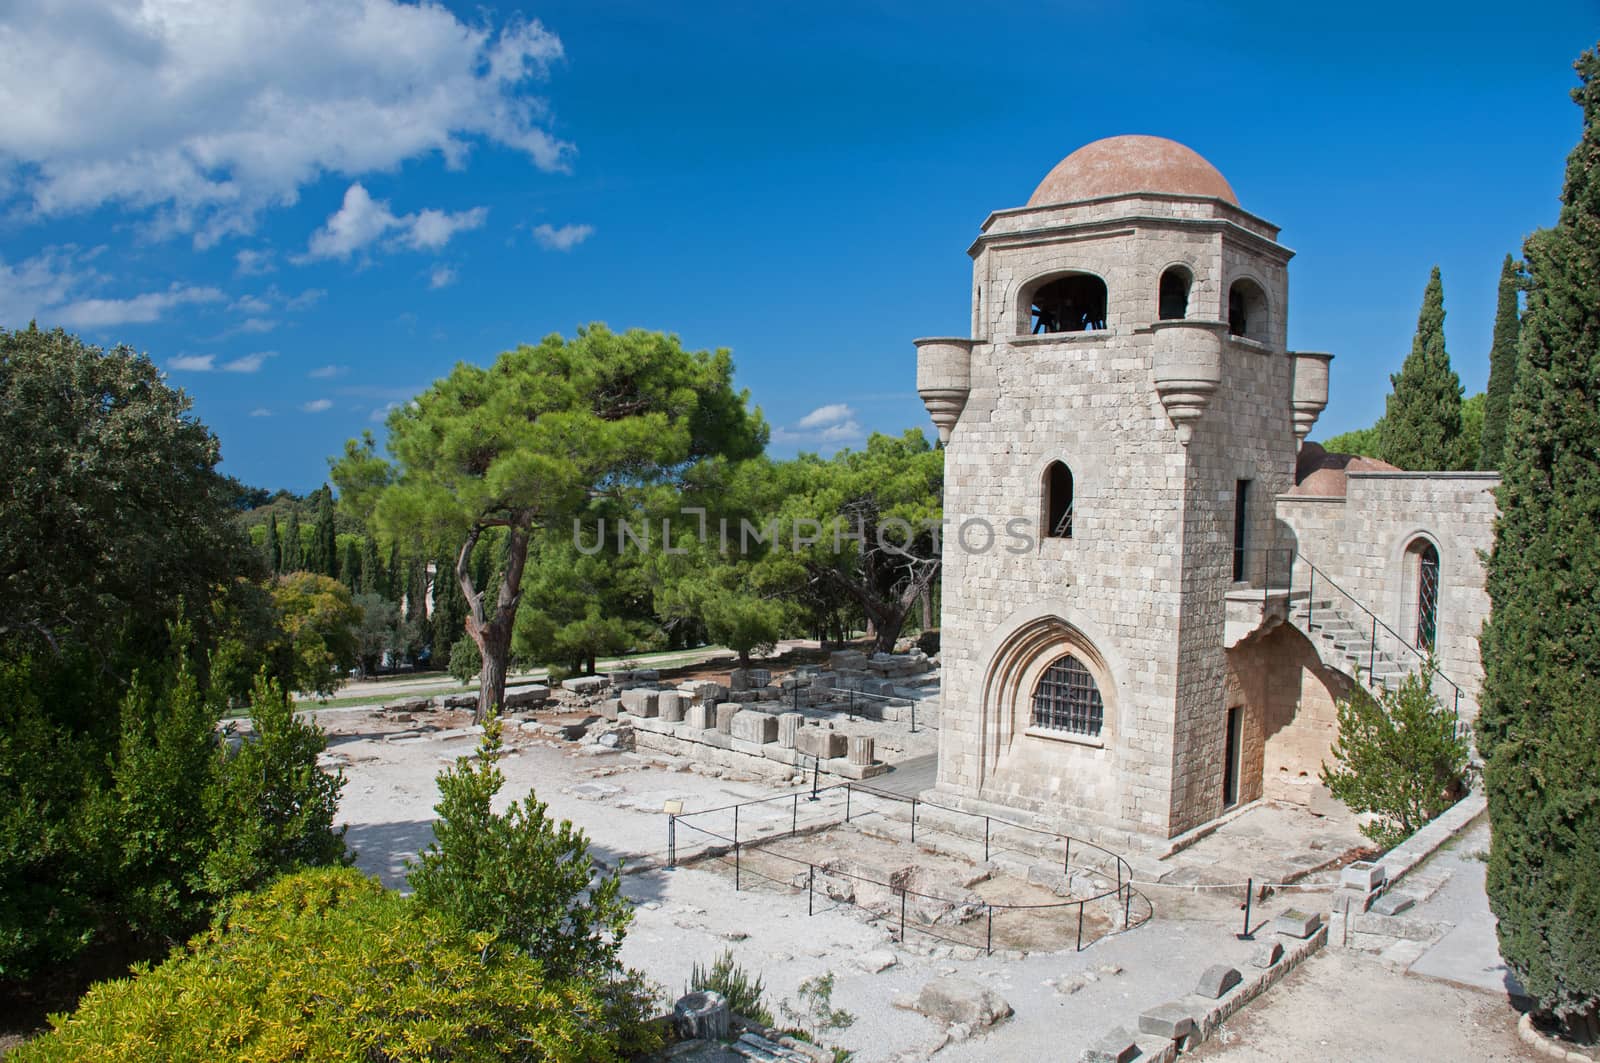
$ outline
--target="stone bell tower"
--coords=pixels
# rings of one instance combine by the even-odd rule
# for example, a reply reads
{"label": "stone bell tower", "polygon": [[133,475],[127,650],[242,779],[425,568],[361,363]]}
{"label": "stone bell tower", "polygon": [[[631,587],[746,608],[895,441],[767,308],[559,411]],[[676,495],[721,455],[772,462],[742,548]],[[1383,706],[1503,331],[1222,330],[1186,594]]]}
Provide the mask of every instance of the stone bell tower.
{"label": "stone bell tower", "polygon": [[1272,500],[1292,485],[1298,446],[1326,401],[1327,356],[1286,351],[1287,262],[1276,227],[1242,209],[1226,179],[1200,155],[1168,139],[1126,135],[1092,143],[1068,156],[1045,177],[1025,206],[992,213],[968,252],[974,262],[971,337],[917,340],[917,384],[946,448],[942,642],[944,679],[938,788],[946,800],[1026,810],[1073,832],[1172,838],[1213,818],[1238,797],[1239,736],[1226,707],[1226,633],[1231,608],[1265,601],[1276,534]]}

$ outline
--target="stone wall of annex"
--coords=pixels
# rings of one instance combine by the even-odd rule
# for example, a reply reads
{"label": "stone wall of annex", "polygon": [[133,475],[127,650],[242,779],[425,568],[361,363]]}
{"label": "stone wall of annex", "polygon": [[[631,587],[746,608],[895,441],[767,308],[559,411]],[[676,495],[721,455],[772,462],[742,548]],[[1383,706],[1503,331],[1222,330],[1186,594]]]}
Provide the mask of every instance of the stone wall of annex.
{"label": "stone wall of annex", "polygon": [[[1494,495],[1500,476],[1492,472],[1357,472],[1349,474],[1344,498],[1317,498],[1286,495],[1278,499],[1278,512],[1301,555],[1409,643],[1417,636],[1415,564],[1407,549],[1423,537],[1433,543],[1440,557],[1436,650],[1440,672],[1462,686],[1461,716],[1475,719],[1482,675],[1477,639],[1490,610],[1482,560],[1492,546],[1497,508]],[[1310,573],[1300,564],[1295,575],[1296,587],[1307,588]],[[1449,686],[1436,682],[1435,689],[1448,699],[1452,697]]]}

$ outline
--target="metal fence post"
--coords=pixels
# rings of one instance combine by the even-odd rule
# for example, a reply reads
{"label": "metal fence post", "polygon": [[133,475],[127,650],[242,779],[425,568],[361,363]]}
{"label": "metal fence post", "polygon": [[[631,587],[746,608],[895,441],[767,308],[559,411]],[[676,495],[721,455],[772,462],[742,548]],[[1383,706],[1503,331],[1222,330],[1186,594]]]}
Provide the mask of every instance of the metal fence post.
{"label": "metal fence post", "polygon": [[986,931],[986,954],[992,956],[993,905],[986,905],[987,922]]}
{"label": "metal fence post", "polygon": [[845,785],[846,797],[845,822],[849,824],[851,817],[851,796],[853,791],[853,787],[848,781]]}
{"label": "metal fence post", "polygon": [[1247,880],[1247,888],[1244,907],[1244,926],[1239,938],[1245,940],[1250,940],[1250,923],[1253,894],[1253,876]]}
{"label": "metal fence post", "polygon": [[670,870],[676,868],[676,846],[675,837],[676,815],[669,815],[668,836],[668,853],[667,868]]}
{"label": "metal fence post", "polygon": [[1131,918],[1131,900],[1133,889],[1130,875],[1124,900],[1124,919],[1123,930],[1125,931],[1130,928]]}
{"label": "metal fence post", "polygon": [[798,810],[798,792],[795,792],[793,799],[792,821],[791,834],[797,833]]}
{"label": "metal fence post", "polygon": [[733,839],[736,848],[738,844],[740,810],[740,806],[736,804],[734,808]]}
{"label": "metal fence post", "polygon": [[984,844],[985,862],[988,862],[990,858],[990,817],[985,816],[985,827]]}
{"label": "metal fence post", "polygon": [[807,884],[808,898],[808,916],[814,915],[814,879],[815,865],[808,864],[808,880]]}
{"label": "metal fence post", "polygon": [[1063,865],[1063,872],[1067,874],[1070,870],[1070,855],[1071,839],[1070,836],[1065,838],[1065,849]]}
{"label": "metal fence post", "polygon": [[904,887],[902,887],[901,894],[900,929],[900,935],[899,939],[902,945],[905,941],[906,909],[907,897],[907,893]]}
{"label": "metal fence post", "polygon": [[1076,951],[1082,952],[1082,944],[1084,913],[1084,902],[1080,900],[1077,925],[1077,936]]}
{"label": "metal fence post", "polygon": [[814,767],[812,785],[812,800],[816,800],[818,796],[819,779],[820,771],[820,754],[813,754]]}
{"label": "metal fence post", "polygon": [[912,699],[910,707],[910,718],[911,722],[910,733],[916,733],[916,700]]}
{"label": "metal fence post", "polygon": [[916,837],[916,822],[917,800],[914,796],[911,800],[911,816],[910,839],[912,843],[915,843]]}
{"label": "metal fence post", "polygon": [[735,884],[736,892],[740,890],[741,886],[741,871],[740,848],[739,844],[735,842],[734,847],[736,878]]}
{"label": "metal fence post", "polygon": [[1313,567],[1308,560],[1308,606],[1307,627],[1308,631],[1313,627],[1314,615],[1314,579],[1316,571],[1314,565]]}
{"label": "metal fence post", "polygon": [[1377,619],[1374,614],[1372,624],[1371,647],[1369,657],[1369,678],[1375,682],[1376,629],[1377,623]]}

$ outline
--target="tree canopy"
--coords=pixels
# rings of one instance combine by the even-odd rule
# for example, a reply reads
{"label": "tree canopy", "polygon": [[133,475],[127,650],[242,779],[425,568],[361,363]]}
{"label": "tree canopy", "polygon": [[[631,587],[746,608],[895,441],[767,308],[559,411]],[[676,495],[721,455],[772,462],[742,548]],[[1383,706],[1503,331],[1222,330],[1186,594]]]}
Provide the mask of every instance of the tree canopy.
{"label": "tree canopy", "polygon": [[[767,436],[761,416],[747,408],[748,396],[732,387],[733,363],[728,352],[686,351],[676,337],[637,329],[618,334],[597,323],[581,329],[571,341],[558,335],[503,353],[487,368],[463,362],[412,402],[390,413],[387,460],[377,455],[371,441],[351,441],[332,473],[346,505],[369,519],[385,538],[451,546],[467,607],[465,629],[478,645],[484,662],[478,717],[503,699],[506,672],[530,543],[536,529],[560,527],[596,495],[621,495],[681,479],[703,462],[751,457],[761,452]],[[491,529],[505,529],[504,551],[496,588],[477,586],[470,565],[473,549]]]}
{"label": "tree canopy", "polygon": [[192,415],[189,397],[165,384],[151,360],[124,346],[105,351],[62,331],[0,330],[0,531],[0,639],[58,651],[71,643],[103,654],[129,636],[159,641],[186,602],[196,622],[206,622],[199,608],[235,575],[259,564],[233,520],[235,487],[214,470],[220,455],[216,437]]}

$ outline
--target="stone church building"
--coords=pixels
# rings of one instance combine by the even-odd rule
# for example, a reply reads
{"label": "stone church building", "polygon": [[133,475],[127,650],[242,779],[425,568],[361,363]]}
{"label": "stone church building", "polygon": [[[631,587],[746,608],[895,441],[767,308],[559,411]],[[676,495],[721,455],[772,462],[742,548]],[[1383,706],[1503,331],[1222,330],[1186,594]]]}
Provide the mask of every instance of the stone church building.
{"label": "stone church building", "polygon": [[1391,685],[1433,654],[1440,698],[1470,720],[1481,676],[1476,637],[1488,610],[1480,552],[1491,546],[1497,474],[1404,472],[1372,460],[1329,454],[1305,439],[1327,401],[1330,354],[1287,350],[1288,250],[1273,224],[1243,209],[1225,177],[1191,149],[1162,138],[1123,135],[1083,146],[1048,173],[1024,206],[991,213],[968,252],[973,261],[971,337],[916,340],[918,389],[946,447],[942,715],[937,791],[968,808],[1024,809],[1063,829],[1107,840],[1165,845],[1258,798],[1316,802],[1319,770],[1335,735],[1335,701],[1356,685]]}

